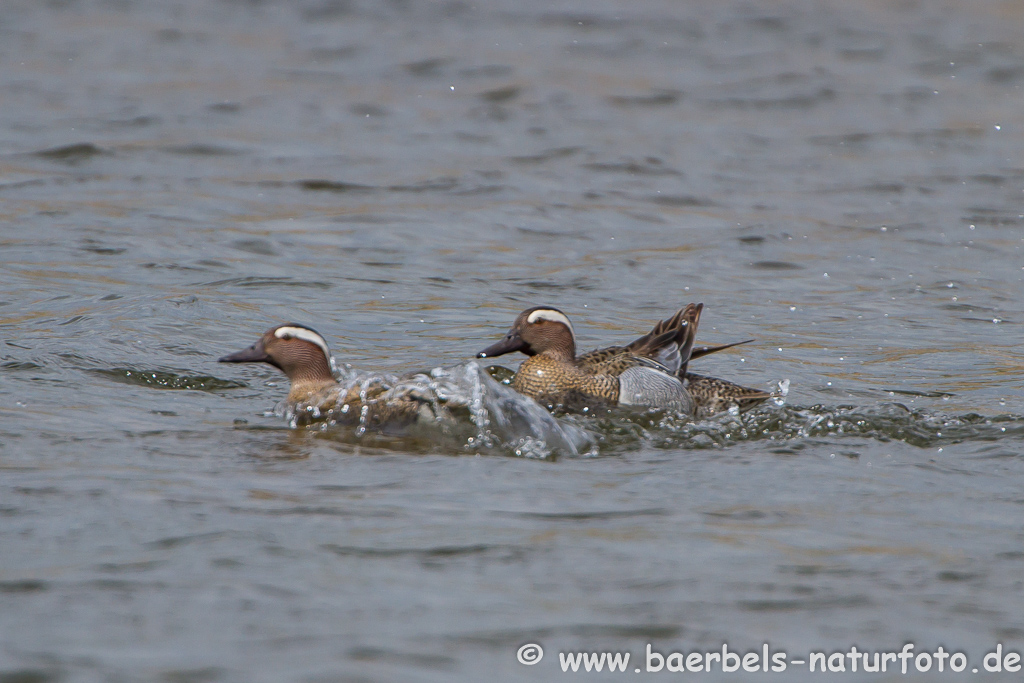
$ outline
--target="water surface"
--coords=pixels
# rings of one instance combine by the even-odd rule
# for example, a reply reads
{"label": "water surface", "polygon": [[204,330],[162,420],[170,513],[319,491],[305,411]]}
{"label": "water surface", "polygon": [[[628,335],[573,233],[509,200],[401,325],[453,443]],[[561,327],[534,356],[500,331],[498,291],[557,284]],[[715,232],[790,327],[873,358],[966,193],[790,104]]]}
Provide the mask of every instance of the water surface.
{"label": "water surface", "polygon": [[[24,2],[0,7],[0,681],[451,681],[560,679],[557,652],[576,650],[734,650],[899,650],[906,642],[967,652],[974,667],[995,644],[1024,649],[1022,490],[1024,479],[1024,305],[1024,85],[1023,12],[1015,2],[930,3],[556,2]],[[294,429],[272,411],[287,387],[273,368],[222,366],[214,361],[287,319],[314,325],[353,371],[400,373],[459,366],[500,336],[523,307],[548,303],[570,314],[584,349],[631,340],[690,300],[705,302],[700,342],[758,341],[700,361],[698,370],[763,389],[790,382],[784,403],[694,424],[659,416],[565,418],[597,439],[589,453],[524,457],[509,449]],[[528,641],[543,644],[547,657],[531,669],[516,663],[515,650]]]}

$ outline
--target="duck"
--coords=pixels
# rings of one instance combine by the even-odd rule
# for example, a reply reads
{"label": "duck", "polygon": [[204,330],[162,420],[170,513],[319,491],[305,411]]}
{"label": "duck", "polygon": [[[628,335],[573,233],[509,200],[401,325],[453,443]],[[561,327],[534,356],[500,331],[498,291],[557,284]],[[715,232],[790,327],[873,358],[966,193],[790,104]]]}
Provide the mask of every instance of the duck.
{"label": "duck", "polygon": [[252,346],[217,359],[223,363],[266,363],[282,371],[291,382],[284,406],[294,423],[304,425],[319,422],[359,425],[361,430],[369,429],[384,432],[402,428],[422,419],[435,420],[434,404],[429,398],[412,391],[393,388],[381,379],[347,387],[338,382],[331,353],[325,338],[311,327],[295,323],[288,323],[270,328]]}
{"label": "duck", "polygon": [[477,358],[491,358],[519,350],[528,356],[511,380],[512,388],[549,406],[560,405],[571,410],[596,404],[669,409],[699,417],[706,417],[734,406],[743,411],[769,398],[771,394],[716,378],[688,373],[688,363],[695,358],[746,343],[753,340],[695,348],[694,343],[703,303],[692,303],[680,309],[671,317],[657,323],[649,333],[624,346],[613,346],[576,356],[576,342],[572,323],[564,312],[549,306],[538,306],[522,311],[505,337],[477,354]]}
{"label": "duck", "polygon": [[658,323],[650,333],[628,345],[598,350],[577,358],[575,333],[569,317],[559,309],[543,306],[529,308],[519,314],[505,337],[477,354],[477,358],[491,358],[519,350],[528,356],[511,380],[512,388],[543,403],[567,405],[595,402],[601,404],[666,408],[692,414],[695,407],[692,397],[676,373],[688,361],[693,346],[701,305],[691,304],[677,312],[672,318]]}
{"label": "duck", "polygon": [[543,407],[496,381],[475,362],[398,376],[364,375],[338,381],[331,351],[324,337],[308,326],[290,322],[270,328],[251,346],[218,359],[224,363],[266,363],[282,371],[291,380],[288,394],[281,406],[292,427],[303,425],[325,430],[334,426],[355,427],[355,436],[363,437],[368,431],[390,437],[415,437],[417,443],[461,445],[470,451],[508,446],[518,454],[558,451],[573,454],[592,452],[596,445],[589,432],[561,423]]}

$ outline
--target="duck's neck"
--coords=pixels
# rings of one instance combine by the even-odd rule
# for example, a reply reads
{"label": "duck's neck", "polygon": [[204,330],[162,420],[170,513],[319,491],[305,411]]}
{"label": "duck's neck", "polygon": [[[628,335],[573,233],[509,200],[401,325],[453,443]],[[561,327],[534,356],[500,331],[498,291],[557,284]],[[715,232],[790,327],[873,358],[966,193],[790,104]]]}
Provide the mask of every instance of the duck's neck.
{"label": "duck's neck", "polygon": [[536,356],[544,357],[562,363],[575,363],[575,344],[570,338],[569,340],[553,345],[540,353]]}

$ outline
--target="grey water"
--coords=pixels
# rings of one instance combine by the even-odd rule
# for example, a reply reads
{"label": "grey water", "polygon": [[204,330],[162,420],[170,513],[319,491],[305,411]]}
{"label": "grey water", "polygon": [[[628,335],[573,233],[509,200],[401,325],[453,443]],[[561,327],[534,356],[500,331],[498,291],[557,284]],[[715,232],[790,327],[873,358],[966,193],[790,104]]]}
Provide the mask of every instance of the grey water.
{"label": "grey water", "polygon": [[[638,676],[648,644],[657,652],[786,651],[792,661],[814,652],[962,651],[976,669],[990,650],[1024,652],[1024,479],[1024,7],[1013,1],[639,2],[356,0],[10,0],[0,3],[0,682],[129,681],[401,681],[562,680],[559,652],[631,652],[629,673],[576,674],[609,680]],[[690,301],[705,303],[698,343],[756,342],[696,361],[694,370],[784,395],[749,412],[690,423],[660,414],[558,416],[560,425],[593,441],[580,449],[389,436],[295,427],[274,411],[288,384],[272,367],[217,365],[216,358],[249,345],[271,325],[295,320],[320,330],[346,372],[399,374],[464,367],[529,305],[555,305],[570,315],[583,349],[627,342]],[[911,675],[845,672],[849,680],[932,679],[911,669]],[[519,664],[517,650],[536,642],[546,654],[536,665]],[[716,670],[705,681],[764,677]],[[794,663],[780,679],[811,675]]]}

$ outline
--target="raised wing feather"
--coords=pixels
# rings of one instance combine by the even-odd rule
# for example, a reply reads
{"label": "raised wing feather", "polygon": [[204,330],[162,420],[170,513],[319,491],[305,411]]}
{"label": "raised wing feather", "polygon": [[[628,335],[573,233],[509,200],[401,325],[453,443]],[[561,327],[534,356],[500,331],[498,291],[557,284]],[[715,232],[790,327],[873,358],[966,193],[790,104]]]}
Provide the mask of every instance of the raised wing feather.
{"label": "raised wing feather", "polygon": [[588,371],[617,374],[627,367],[637,364],[633,359],[640,358],[655,362],[671,374],[683,375],[692,350],[703,304],[690,304],[678,311],[670,318],[659,322],[649,333],[624,346],[617,346],[590,352],[577,358],[577,364]]}

